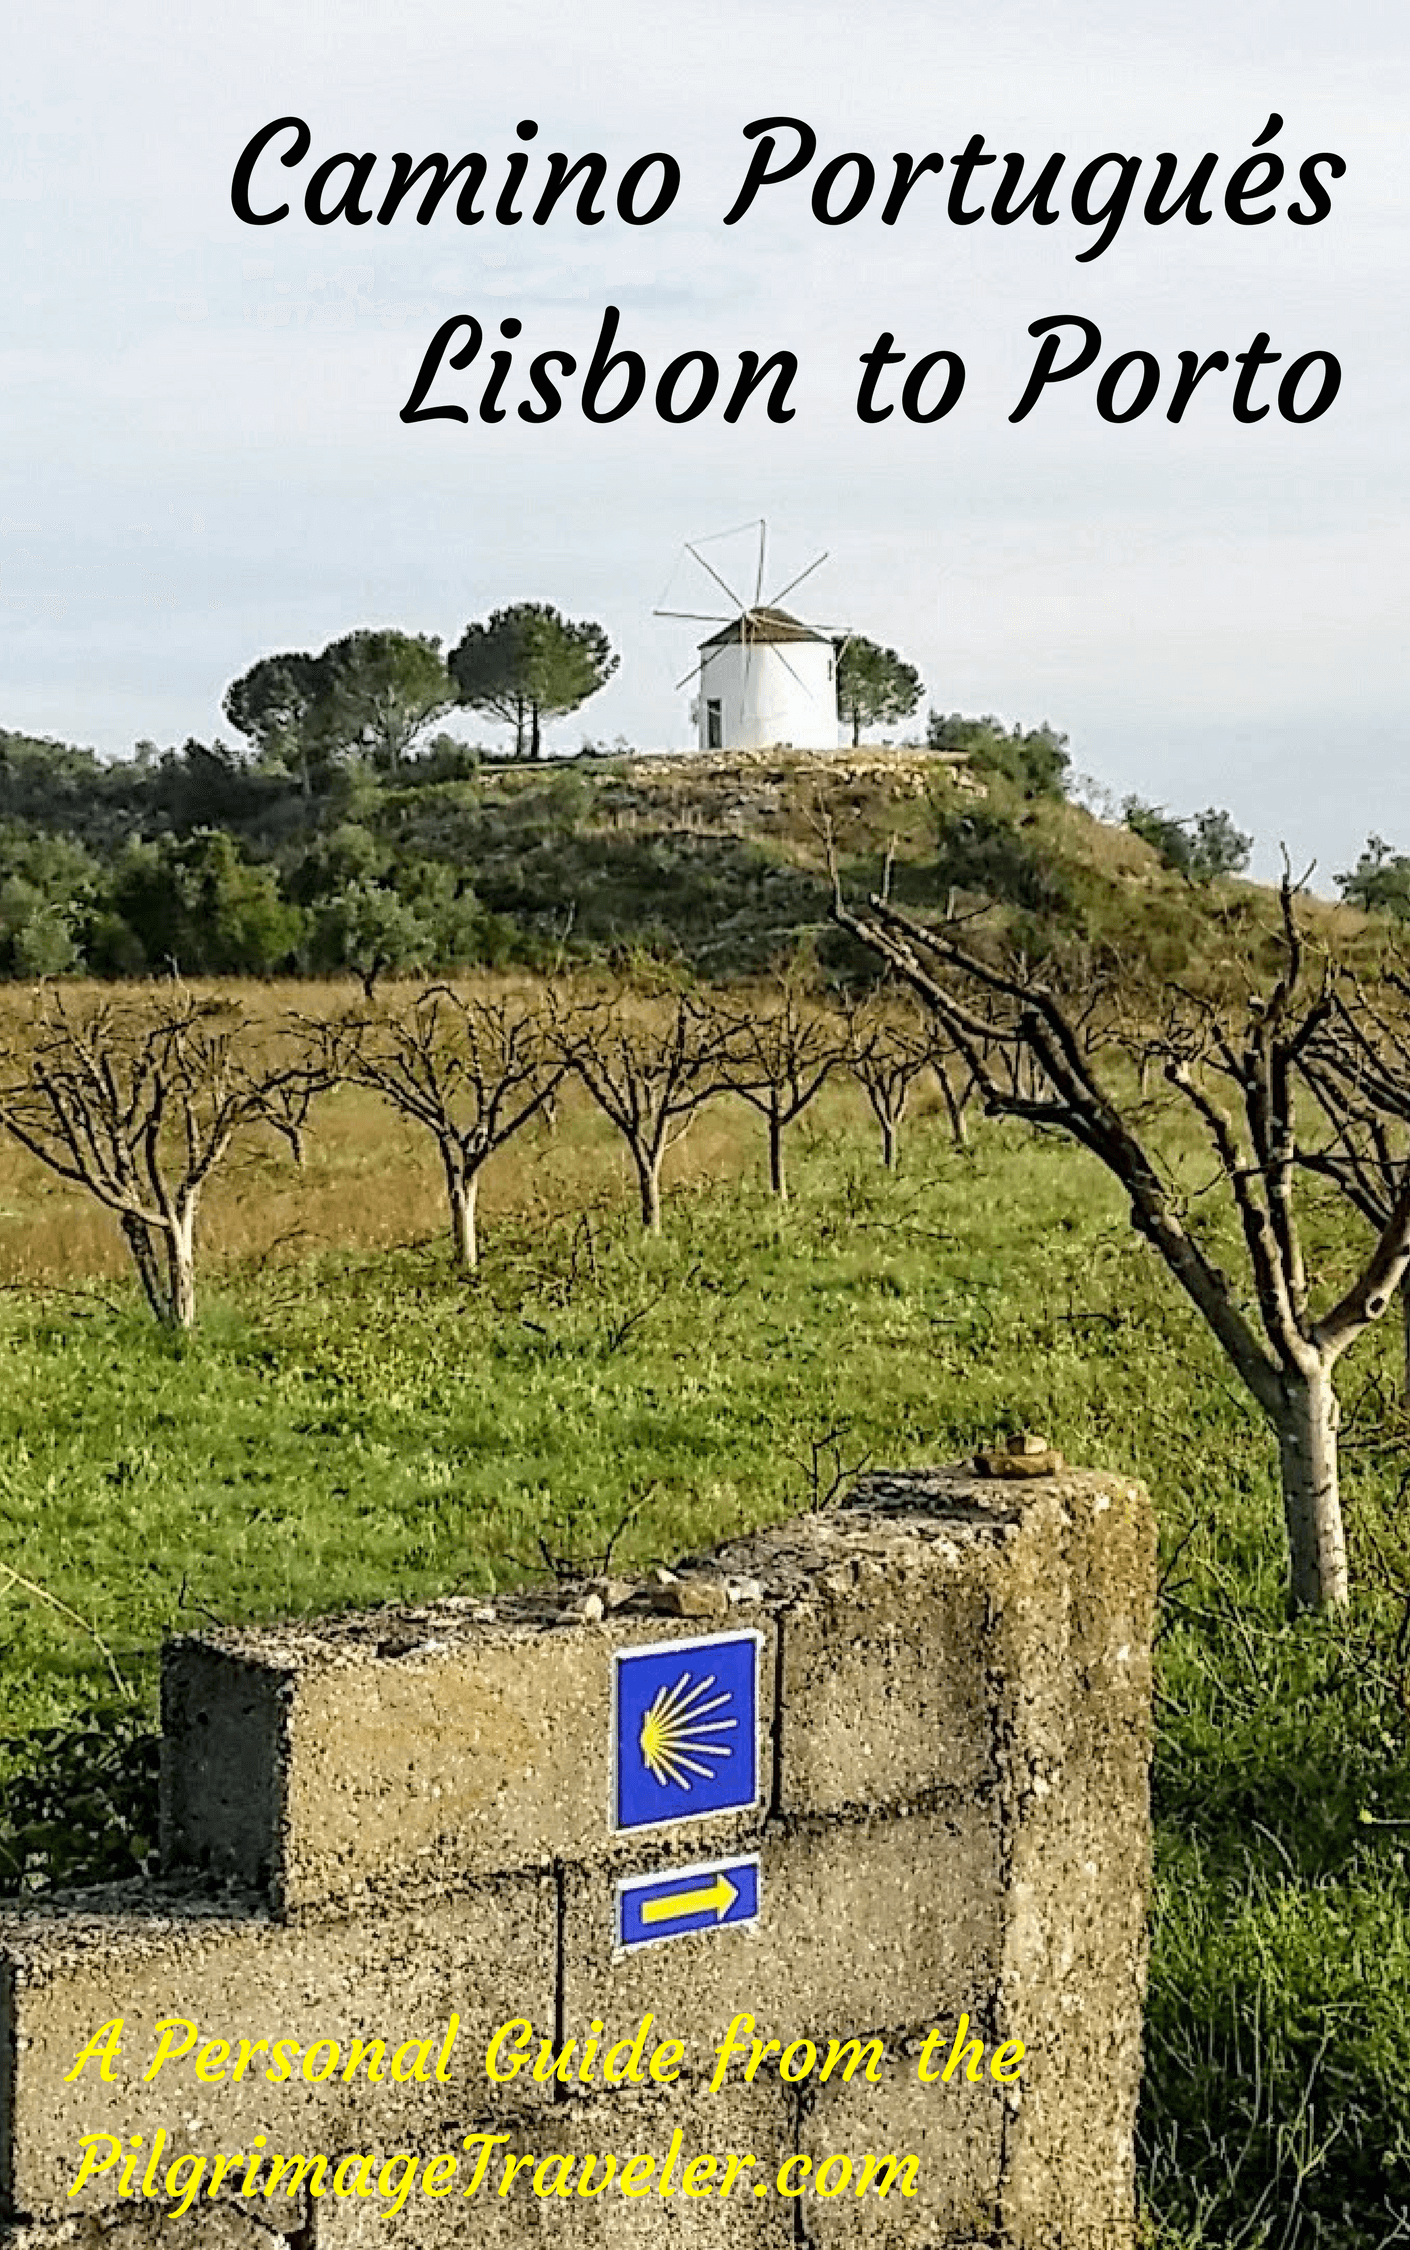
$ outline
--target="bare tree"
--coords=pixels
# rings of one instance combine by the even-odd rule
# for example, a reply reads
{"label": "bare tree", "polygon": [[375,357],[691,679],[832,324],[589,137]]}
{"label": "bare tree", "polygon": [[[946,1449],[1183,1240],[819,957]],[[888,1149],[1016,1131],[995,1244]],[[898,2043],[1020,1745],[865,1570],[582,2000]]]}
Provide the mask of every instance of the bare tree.
{"label": "bare tree", "polygon": [[243,1129],[267,1124],[289,1140],[294,1117],[300,1130],[308,1111],[304,1094],[325,1080],[304,1054],[272,1063],[260,1055],[253,1026],[223,1003],[197,999],[179,985],[158,999],[122,1010],[108,1002],[76,1014],[57,993],[45,996],[28,1040],[0,1052],[0,1126],[56,1175],[85,1189],[117,1217],[153,1314],[167,1327],[189,1329],[195,1320],[195,1226],[202,1192]]}
{"label": "bare tree", "polygon": [[592,1003],[561,1022],[556,1041],[559,1056],[577,1075],[626,1142],[637,1175],[643,1227],[659,1233],[661,1222],[661,1172],[665,1154],[683,1138],[703,1102],[726,1089],[725,1066],[728,1032],[725,1022],[688,995],[677,997],[666,1016],[654,1007],[645,1022],[633,1022],[621,995],[615,1003]]}
{"label": "bare tree", "polygon": [[297,1168],[302,1174],[306,1161],[306,1134],[313,1103],[338,1082],[331,1068],[314,1063],[312,1048],[305,1057],[301,1069],[271,1083],[264,1121],[286,1144]]}
{"label": "bare tree", "polygon": [[902,1024],[883,996],[849,1009],[846,1066],[864,1090],[882,1132],[882,1163],[891,1170],[898,1164],[900,1132],[912,1092],[922,1076],[937,1060],[937,1036],[931,1024]]}
{"label": "bare tree", "polygon": [[[1299,1147],[1299,1159],[1308,1170],[1330,1180],[1378,1236],[1387,1229],[1410,1180],[1410,982],[1400,967],[1391,966],[1375,993],[1359,978],[1343,975],[1331,991],[1329,1011],[1300,1055],[1300,1067],[1329,1128],[1331,1138],[1318,1147]],[[1402,1319],[1402,1399],[1410,1406],[1410,1272],[1407,1268],[1397,1287]]]}
{"label": "bare tree", "polygon": [[434,1136],[444,1171],[455,1260],[462,1271],[474,1271],[479,1262],[477,1203],[481,1171],[493,1153],[550,1103],[567,1066],[548,1051],[545,1020],[537,1011],[506,999],[495,1002],[461,998],[450,987],[428,987],[403,1011],[378,1019],[350,1017],[325,1029],[338,1074],[349,1082],[375,1089],[388,1103]]}
{"label": "bare tree", "polygon": [[[843,904],[834,863],[834,917],[889,964],[931,1009],[965,1058],[992,1113],[1018,1116],[1066,1134],[1108,1166],[1130,1198],[1132,1225],[1162,1255],[1268,1419],[1278,1441],[1294,1610],[1346,1604],[1348,1581],[1338,1469],[1335,1366],[1344,1351],[1386,1310],[1410,1262],[1410,1186],[1402,1189],[1361,1272],[1338,1301],[1314,1314],[1294,1195],[1299,1176],[1295,1074],[1331,1011],[1327,983],[1304,993],[1304,950],[1290,881],[1282,889],[1282,972],[1267,992],[1251,994],[1240,1012],[1178,997],[1158,1041],[1165,1079],[1190,1106],[1206,1137],[1239,1223],[1256,1314],[1246,1309],[1250,1290],[1224,1273],[1187,1221],[1186,1199],[1095,1067],[1094,1055],[1120,1028],[1098,1022],[1094,998],[1079,1017],[1029,969],[987,960],[953,927],[927,927],[876,895],[865,918]],[[1017,1065],[1026,1056],[1038,1067],[1037,1085],[1025,1092]]]}
{"label": "bare tree", "polygon": [[849,1046],[839,1024],[822,1013],[804,1011],[794,987],[785,983],[780,1004],[765,1012],[741,1016],[723,1015],[728,1039],[719,1065],[726,1084],[763,1115],[767,1121],[770,1189],[786,1202],[788,1191],[783,1144],[783,1132],[815,1097],[831,1072],[846,1060]]}

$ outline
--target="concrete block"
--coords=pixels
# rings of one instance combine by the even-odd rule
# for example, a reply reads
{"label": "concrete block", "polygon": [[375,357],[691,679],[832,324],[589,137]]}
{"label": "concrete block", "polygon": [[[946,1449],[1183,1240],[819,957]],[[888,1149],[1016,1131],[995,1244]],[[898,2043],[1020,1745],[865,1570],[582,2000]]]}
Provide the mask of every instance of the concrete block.
{"label": "concrete block", "polygon": [[0,2223],[0,2250],[159,2250],[215,2250],[286,2250],[284,2234],[227,2205],[219,2204],[179,2216],[157,2212],[119,2217],[111,2225],[90,2214],[48,2225],[8,2227]]}
{"label": "concrete block", "polygon": [[[1139,1653],[1152,1594],[1150,1504],[1130,1480],[1077,1470],[1016,1484],[960,1467],[880,1473],[861,1479],[843,1508],[799,1519],[717,1552],[712,1566],[759,1582],[780,1635],[775,1811],[800,1816],[904,1806],[939,1789],[989,1789],[1009,1776],[1015,1742],[1064,1782],[1080,1782],[1099,1741],[1103,1778],[1141,1802],[1148,1735],[1112,1722],[1122,1696],[1149,1697]],[[1097,1655],[1093,1633],[1112,1644],[1108,1658]]]}
{"label": "concrete block", "polygon": [[[288,1914],[368,1895],[396,1896],[404,1885],[594,1856],[611,1843],[613,1651],[645,1642],[690,1641],[720,1630],[720,1622],[634,1613],[597,1622],[523,1599],[501,1602],[491,1618],[454,1604],[263,1631],[226,1631],[169,1645],[163,1668],[163,1851],[168,1868],[198,1868],[268,1892],[277,1911]],[[770,1775],[774,1641],[770,1622],[756,1610],[737,1612],[741,1630],[755,1624],[764,1638],[757,1756],[765,1803]]]}
{"label": "concrete block", "polygon": [[[684,2040],[691,2066],[713,2070],[713,2051],[735,2014],[752,2013],[761,2038],[823,2038],[905,2026],[974,2007],[995,1985],[1002,1941],[1000,1837],[994,1806],[959,1798],[903,1818],[772,1825],[761,1840],[761,1910],[758,1923],[712,1928],[623,1952],[615,1948],[615,1871],[609,1867],[569,1868],[563,1877],[563,2016],[570,2029],[600,2016],[621,2037],[650,2008],[657,2017],[656,2032]],[[640,1872],[685,1863],[680,1849],[639,1856]]]}
{"label": "concrete block", "polygon": [[[97,2175],[70,2201],[84,2134],[142,2135],[149,2152],[157,2129],[165,2129],[164,2165],[185,2152],[251,2152],[251,2134],[264,2132],[272,2150],[322,2149],[359,2132],[427,2130],[482,2085],[488,2036],[509,2016],[527,2011],[551,2027],[554,2007],[556,1932],[554,1885],[548,1877],[522,1876],[411,1904],[405,1913],[291,1927],[209,1902],[158,1900],[125,1888],[0,1916],[0,2213],[47,2220],[115,2202],[116,2174]],[[169,2061],[152,2084],[143,2079],[160,2043],[159,2022],[174,2017],[196,2023],[199,2035],[186,2057]],[[111,2083],[103,2083],[97,2059],[71,2084],[65,2078],[103,2025],[123,2019]],[[238,2082],[239,2040],[296,2041],[287,2083],[268,2081],[269,2054],[252,2053]],[[370,2058],[350,2083],[344,2075],[355,2039],[385,2041],[381,2082],[369,2083]],[[453,2012],[461,2023],[443,2083],[433,2073]],[[409,2048],[400,2070],[426,2074],[396,2082],[390,2072],[404,2042],[432,2041],[426,2061]],[[228,2043],[229,2057],[207,2057],[208,2083],[194,2074],[200,2050],[211,2039]],[[313,2059],[314,2081],[304,2079],[302,2057],[318,2040],[338,2043]]]}
{"label": "concrete block", "polygon": [[[415,2191],[396,2216],[387,2215],[385,2202],[322,2199],[313,2206],[315,2250],[434,2250],[463,2245],[469,2250],[555,2250],[709,2250],[738,2242],[750,2250],[794,2250],[794,2205],[772,2190],[779,2160],[793,2145],[793,2107],[779,2090],[760,2087],[686,2100],[635,2093],[561,2103],[532,2117],[485,2117],[465,2129],[508,2133],[508,2143],[496,2149],[484,2184],[469,2201],[459,2191],[437,2200]],[[615,2154],[619,2167],[632,2153],[648,2153],[656,2159],[648,2194],[629,2199],[611,2182],[598,2196],[535,2196],[528,2168],[501,2197],[504,2156],[533,2156],[542,2161],[557,2151],[575,2160],[565,2173],[556,2167],[544,2176],[545,2186],[562,2179],[574,2190],[582,2177],[582,2156]],[[727,2198],[719,2195],[730,2151],[756,2160],[736,2173]],[[699,2167],[688,2195],[683,2186],[691,2160],[708,2154],[718,2159],[714,2171]],[[683,2139],[663,2197],[658,2191],[678,2126]],[[441,2144],[454,2152],[460,2145],[458,2137]]]}
{"label": "concrete block", "polygon": [[[835,2077],[811,2093],[798,2140],[812,2167],[805,2207],[805,2232],[813,2250],[888,2250],[893,2243],[920,2250],[991,2239],[1002,2160],[1005,2089],[988,2078],[973,2084],[963,2077],[948,2085],[919,2083],[914,2053],[893,2056],[875,2084],[858,2074],[849,2083]],[[895,2176],[882,2168],[865,2193],[859,2193],[867,2155],[898,2160]],[[817,2176],[829,2157],[846,2156],[851,2174],[834,2164],[822,2177],[826,2193],[817,2191]],[[917,2159],[913,2175],[901,2165],[906,2156]]]}
{"label": "concrete block", "polygon": [[[824,1809],[966,1773],[994,1808],[1003,1873],[1001,1966],[992,1990],[961,2003],[1029,2050],[1010,2110],[993,2206],[1007,2240],[1109,2249],[1131,2239],[1150,1860],[1148,1789],[1156,1541],[1149,1496],[1129,1478],[1066,1469],[1024,1484],[980,1478],[963,1468],[867,1478],[820,1542],[814,1518],[723,1553],[723,1567],[756,1571],[773,1590],[792,1565],[792,1599],[776,1606],[780,1636],[779,1804]],[[853,1607],[865,1626],[854,1651],[848,1637]],[[770,1561],[760,1549],[773,1539],[786,1551]],[[817,1567],[828,1543],[836,1559]]]}
{"label": "concrete block", "polygon": [[1022,1513],[1007,1494],[975,1499],[972,1482],[940,1472],[864,1479],[844,1508],[802,1518],[721,1551],[719,1567],[761,1583],[780,1632],[776,1811],[800,1816],[903,1804],[939,1788],[975,1789],[996,1779],[984,1650],[996,1558],[1019,1531]]}
{"label": "concrete block", "polygon": [[1108,2250],[1134,2239],[1134,2126],[1139,2089],[1150,1876],[1150,1833],[1147,1780],[1151,1733],[1151,1653],[1155,1591],[1155,1533],[1149,1498],[1132,1480],[1068,1474],[1053,1479],[1045,1504],[1060,1514],[1062,1567],[1045,1581],[1016,1556],[1025,1583],[1010,1602],[996,1648],[1001,1673],[1015,1680],[1009,1768],[1001,1793],[1010,1866],[998,2020],[1004,2036],[1025,2038],[1030,2052],[1006,2137],[1000,2212],[1016,2243]]}

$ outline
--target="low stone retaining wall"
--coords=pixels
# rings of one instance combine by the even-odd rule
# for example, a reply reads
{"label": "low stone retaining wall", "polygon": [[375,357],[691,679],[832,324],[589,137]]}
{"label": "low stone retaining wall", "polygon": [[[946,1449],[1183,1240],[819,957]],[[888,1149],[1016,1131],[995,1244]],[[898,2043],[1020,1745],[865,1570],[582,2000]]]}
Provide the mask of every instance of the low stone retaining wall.
{"label": "low stone retaining wall", "polygon": [[316,2250],[525,2242],[862,2246],[1106,2250],[1130,2243],[1149,1852],[1147,1785],[1154,1544],[1147,1496],[1128,1479],[1065,1471],[1018,1482],[962,1468],[869,1476],[842,1507],[803,1517],[657,1577],[183,1639],[166,1651],[162,1882],[36,1903],[0,1917],[0,2225],[7,2250],[85,2243]]}

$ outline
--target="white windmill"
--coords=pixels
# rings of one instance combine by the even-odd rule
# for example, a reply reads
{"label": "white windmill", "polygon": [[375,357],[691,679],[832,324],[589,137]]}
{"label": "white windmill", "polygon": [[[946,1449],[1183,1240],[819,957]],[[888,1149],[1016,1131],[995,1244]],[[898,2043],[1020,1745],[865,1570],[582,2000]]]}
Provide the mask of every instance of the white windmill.
{"label": "white windmill", "polygon": [[746,605],[698,548],[756,527],[752,522],[684,545],[684,550],[734,605],[731,613],[689,612],[657,606],[653,615],[712,623],[721,628],[700,644],[696,663],[677,687],[698,681],[698,745],[701,750],[775,748],[836,749],[838,738],[836,667],[842,633],[805,623],[777,605],[827,559],[826,550],[765,602],[761,600],[766,558],[767,523],[759,518],[756,579],[753,603]]}

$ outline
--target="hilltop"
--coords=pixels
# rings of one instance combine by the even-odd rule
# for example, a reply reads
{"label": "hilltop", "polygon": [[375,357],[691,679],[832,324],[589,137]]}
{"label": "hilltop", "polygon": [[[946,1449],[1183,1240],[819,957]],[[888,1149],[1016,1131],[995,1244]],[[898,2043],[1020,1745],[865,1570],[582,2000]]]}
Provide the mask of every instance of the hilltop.
{"label": "hilltop", "polygon": [[[991,722],[936,722],[974,747],[621,754],[514,763],[443,740],[393,775],[352,767],[312,798],[292,778],[199,743],[114,766],[60,744],[0,733],[0,973],[25,979],[86,969],[103,976],[141,975],[175,962],[187,973],[256,975],[617,962],[646,953],[713,980],[760,976],[801,955],[830,975],[872,972],[828,921],[827,835],[832,835],[849,896],[877,887],[889,853],[893,896],[922,912],[994,901],[994,921],[1027,952],[1078,982],[1112,954],[1144,975],[1204,983],[1234,965],[1264,964],[1277,917],[1273,893],[1232,876],[1193,885],[1127,827],[1103,821],[1062,795],[1066,753],[1049,729],[1006,735]],[[1388,928],[1350,908],[1307,901],[1308,928],[1365,952]]]}
{"label": "hilltop", "polygon": [[[485,905],[519,925],[555,933],[570,951],[645,946],[711,976],[757,975],[804,947],[835,971],[854,958],[828,920],[827,836],[830,825],[846,889],[857,895],[880,884],[889,853],[893,896],[921,912],[994,901],[994,921],[1029,953],[1079,974],[1096,955],[1118,951],[1145,973],[1204,983],[1233,961],[1262,960],[1279,921],[1273,890],[1235,877],[1196,886],[1168,868],[1143,838],[1053,793],[1028,793],[1008,775],[980,770],[961,754],[909,749],[863,748],[826,752],[745,751],[575,760],[556,769],[485,766],[475,781],[389,798],[382,816],[401,849],[463,851]],[[1372,925],[1356,910],[1309,898],[1304,911],[1311,933],[1361,950]]]}

